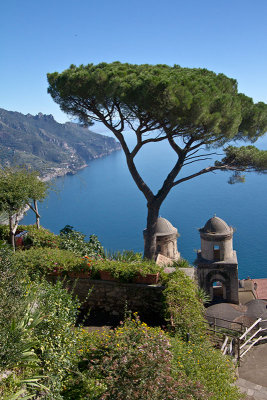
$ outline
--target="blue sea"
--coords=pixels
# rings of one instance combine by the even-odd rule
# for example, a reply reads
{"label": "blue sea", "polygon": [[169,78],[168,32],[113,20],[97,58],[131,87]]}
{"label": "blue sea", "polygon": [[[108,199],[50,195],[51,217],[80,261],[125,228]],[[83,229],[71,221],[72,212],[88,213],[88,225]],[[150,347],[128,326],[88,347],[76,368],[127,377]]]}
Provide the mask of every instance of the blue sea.
{"label": "blue sea", "polygon": [[[120,150],[106,157],[92,161],[88,167],[71,176],[54,179],[54,189],[45,201],[39,205],[42,225],[55,233],[68,224],[87,235],[96,234],[105,248],[111,251],[129,249],[136,251],[143,251],[143,230],[146,225],[146,200],[135,185],[127,168],[124,153]],[[200,248],[199,230],[214,213],[236,229],[234,236],[234,248],[237,252],[239,267],[239,278],[253,277],[258,278],[267,277],[267,176],[251,173],[246,175],[246,182],[233,185],[227,183],[231,175],[227,172],[216,172],[200,176],[173,188],[160,209],[160,216],[168,219],[179,231],[178,248],[183,258],[193,262],[196,256],[196,250]],[[155,193],[159,188],[175,161],[175,155],[166,142],[146,145],[136,159],[137,166],[142,176]],[[182,172],[181,178],[212,164],[212,160],[188,165]],[[34,214],[29,210],[21,223],[30,224],[34,222]],[[257,146],[262,149],[267,149],[267,138],[258,141]],[[220,160],[220,155],[214,157]]]}

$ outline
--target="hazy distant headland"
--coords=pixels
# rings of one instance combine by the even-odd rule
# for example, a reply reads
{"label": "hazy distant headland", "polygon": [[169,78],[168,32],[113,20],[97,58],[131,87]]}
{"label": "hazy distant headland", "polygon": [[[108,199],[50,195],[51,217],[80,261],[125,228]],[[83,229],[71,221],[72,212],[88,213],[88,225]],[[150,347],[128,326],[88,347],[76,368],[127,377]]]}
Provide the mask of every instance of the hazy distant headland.
{"label": "hazy distant headland", "polygon": [[109,137],[95,133],[75,123],[69,122],[62,124],[55,121],[52,115],[47,115],[40,113],[34,116],[30,114],[25,115],[21,113],[9,111],[0,108],[0,166],[7,166],[24,165],[40,172],[40,176],[45,179],[50,179],[55,176],[59,176],[67,174],[72,174],[82,168],[86,167],[91,160],[102,157],[120,149],[120,144],[116,142],[114,138]]}

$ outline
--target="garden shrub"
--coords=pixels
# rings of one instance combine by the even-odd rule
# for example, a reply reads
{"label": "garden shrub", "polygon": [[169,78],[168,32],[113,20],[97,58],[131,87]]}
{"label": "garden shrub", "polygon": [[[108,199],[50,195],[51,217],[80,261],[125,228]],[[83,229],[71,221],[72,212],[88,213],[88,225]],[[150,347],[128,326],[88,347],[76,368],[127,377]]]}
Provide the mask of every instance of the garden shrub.
{"label": "garden shrub", "polygon": [[38,284],[39,289],[38,298],[38,310],[43,316],[42,320],[36,327],[34,331],[34,335],[36,342],[35,349],[41,361],[41,374],[48,377],[44,382],[50,389],[51,393],[46,395],[48,399],[62,399],[61,393],[63,389],[63,382],[70,373],[77,371],[78,360],[77,335],[80,331],[76,332],[74,328],[80,305],[76,297],[75,299],[63,287],[63,282],[57,281],[54,285],[44,281]]}
{"label": "garden shrub", "polygon": [[[103,391],[99,399],[108,399],[129,400],[140,399],[149,400],[208,399],[209,395],[201,385],[188,379],[182,371],[172,370],[172,357],[170,341],[167,335],[159,328],[150,328],[135,315],[133,319],[129,318],[119,327],[112,331],[101,332],[95,335],[93,340],[88,336],[80,344],[80,352],[83,358],[81,370],[89,378],[93,379]],[[87,396],[83,399],[92,398]]]}
{"label": "garden shrub", "polygon": [[1,276],[0,283],[0,373],[1,377],[0,394],[0,398],[9,399],[9,396],[13,395],[19,392],[23,395],[34,394],[36,387],[40,387],[39,381],[42,379],[34,377],[39,373],[39,359],[33,349],[36,342],[34,335],[34,329],[41,320],[40,312],[36,309],[36,297],[29,279],[25,271],[16,266],[12,262],[12,253],[7,246],[0,246],[0,272]]}
{"label": "garden shrub", "polygon": [[121,251],[109,252],[110,251],[105,252],[105,258],[110,260],[123,261],[127,262],[140,261],[138,262],[142,261],[143,257],[143,254],[140,252],[135,252],[131,250],[125,250]]}
{"label": "garden shrub", "polygon": [[195,341],[201,335],[203,335],[205,331],[204,316],[204,307],[202,302],[197,293],[197,285],[192,280],[192,279],[185,275],[181,270],[177,269],[174,273],[170,274],[165,284],[166,287],[163,293],[165,300],[165,317],[170,324],[172,330],[179,333],[184,339],[188,333]]}
{"label": "garden shrub", "polygon": [[162,267],[158,266],[154,261],[143,260],[131,261],[119,261],[104,259],[100,260],[92,260],[92,266],[93,276],[97,276],[98,272],[102,270],[109,271],[114,278],[122,282],[131,282],[139,274],[143,275],[143,276],[147,274],[151,274],[163,271]]}
{"label": "garden shrub", "polygon": [[182,371],[193,381],[201,382],[207,391],[211,393],[211,400],[222,400],[226,399],[237,400],[242,398],[236,386],[233,385],[236,378],[236,374],[234,365],[230,358],[223,355],[220,350],[214,349],[208,340],[203,336],[197,344],[190,341],[187,343],[181,340],[177,337],[172,338],[172,351],[174,355],[173,362],[173,367],[178,371]]}
{"label": "garden shrub", "polygon": [[51,248],[55,248],[59,247],[59,237],[47,229],[40,227],[38,230],[36,225],[19,225],[17,231],[19,232],[23,231],[27,231],[28,233],[26,238],[24,240],[26,248],[27,247],[34,246],[32,247]]}
{"label": "garden shrub", "polygon": [[4,225],[0,224],[0,240],[8,241],[10,236],[9,231],[9,227],[8,225]]}
{"label": "garden shrub", "polygon": [[[37,399],[61,400],[64,380],[73,375],[78,374],[78,337],[80,333],[80,328],[75,329],[75,324],[79,308],[79,302],[68,293],[60,280],[53,285],[46,281],[38,282],[22,281],[26,271],[22,271],[22,279],[18,281],[9,275],[9,284],[5,286],[6,281],[0,281],[1,302],[0,307],[0,375],[4,374],[0,387],[0,398],[9,400],[10,396],[20,392],[24,396],[35,394]],[[3,309],[2,305],[11,307]],[[15,276],[19,277],[19,270]]]}
{"label": "garden shrub", "polygon": [[45,275],[54,271],[64,272],[75,270],[81,270],[87,268],[87,261],[83,258],[79,257],[70,251],[66,250],[62,250],[57,248],[35,248],[33,247],[26,251],[16,251],[13,257],[15,261],[16,265],[20,266],[28,271],[31,277]]}
{"label": "garden shrub", "polygon": [[28,297],[28,292],[29,278],[18,268],[14,268],[11,261],[12,257],[12,252],[7,246],[3,245],[0,248],[0,272],[1,276],[0,283],[0,335],[1,339],[0,364],[2,368],[7,368],[15,362],[17,354],[21,352],[22,345],[21,340],[24,334],[23,329],[15,329],[15,322],[23,319],[24,314],[29,302]]}
{"label": "garden shrub", "polygon": [[186,259],[181,258],[181,259],[178,260],[173,262],[173,264],[171,266],[175,268],[193,268]]}
{"label": "garden shrub", "polygon": [[48,274],[52,272],[60,272],[64,273],[78,271],[82,272],[87,271],[91,271],[91,278],[99,278],[99,270],[107,270],[117,279],[123,282],[131,282],[138,273],[142,274],[162,272],[162,268],[156,265],[155,262],[149,261],[139,261],[133,262],[118,261],[103,259],[94,259],[87,256],[81,257],[69,250],[54,248],[31,247],[29,250],[23,251],[16,251],[13,257],[17,266],[26,269],[32,278]]}
{"label": "garden shrub", "polygon": [[[38,230],[36,225],[19,225],[17,229],[16,234],[17,234],[23,231],[27,231],[27,235],[24,239],[24,244],[26,248],[31,246],[38,247],[48,247],[55,248],[59,246],[59,237],[47,229],[41,227]],[[9,229],[8,225],[0,225],[0,240],[5,240],[7,243],[9,240]]]}
{"label": "garden shrub", "polygon": [[86,255],[95,258],[100,256],[103,257],[104,255],[104,250],[96,235],[90,235],[89,241],[85,241],[85,235],[78,231],[74,230],[72,226],[67,225],[62,229],[60,230],[60,234],[59,238],[60,242],[60,248],[72,251],[77,255],[82,256]]}

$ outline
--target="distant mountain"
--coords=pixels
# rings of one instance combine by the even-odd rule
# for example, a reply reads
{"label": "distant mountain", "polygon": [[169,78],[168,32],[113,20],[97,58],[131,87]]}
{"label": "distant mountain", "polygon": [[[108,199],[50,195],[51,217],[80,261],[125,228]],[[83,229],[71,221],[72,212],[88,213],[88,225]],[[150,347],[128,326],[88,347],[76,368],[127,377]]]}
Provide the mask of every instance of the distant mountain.
{"label": "distant mountain", "polygon": [[41,113],[34,116],[30,114],[25,115],[18,112],[8,111],[0,108],[0,165],[4,166],[25,165],[39,171],[42,176],[47,175],[62,175],[66,173],[73,173],[79,169],[87,165],[89,161],[109,154],[121,148],[119,144],[113,138],[98,134],[71,122],[61,124],[55,121],[52,115],[45,115]]}

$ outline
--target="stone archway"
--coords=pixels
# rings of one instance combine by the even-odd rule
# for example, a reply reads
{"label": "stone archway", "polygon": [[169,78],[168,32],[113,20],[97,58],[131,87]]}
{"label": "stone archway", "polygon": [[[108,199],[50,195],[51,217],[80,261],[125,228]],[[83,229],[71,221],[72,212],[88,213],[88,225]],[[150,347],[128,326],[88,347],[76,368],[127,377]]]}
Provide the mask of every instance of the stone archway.
{"label": "stone archway", "polygon": [[210,298],[214,301],[218,300],[219,301],[226,301],[226,288],[224,284],[224,283],[219,280],[215,279],[217,280],[214,280],[212,285],[210,289]]}
{"label": "stone archway", "polygon": [[[230,277],[227,273],[219,270],[213,270],[208,273],[205,278],[205,287],[206,291],[210,296],[212,301],[217,300],[215,299],[219,300],[229,302],[231,301],[230,292],[231,294]],[[215,286],[214,288],[214,282],[218,282],[222,285]]]}

